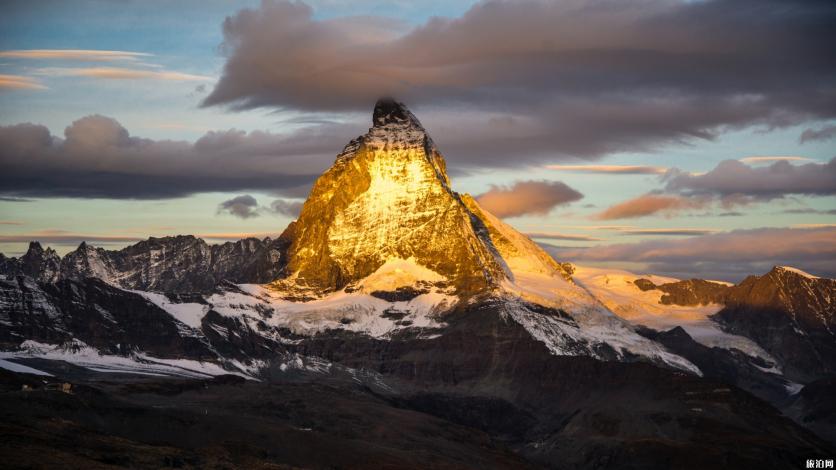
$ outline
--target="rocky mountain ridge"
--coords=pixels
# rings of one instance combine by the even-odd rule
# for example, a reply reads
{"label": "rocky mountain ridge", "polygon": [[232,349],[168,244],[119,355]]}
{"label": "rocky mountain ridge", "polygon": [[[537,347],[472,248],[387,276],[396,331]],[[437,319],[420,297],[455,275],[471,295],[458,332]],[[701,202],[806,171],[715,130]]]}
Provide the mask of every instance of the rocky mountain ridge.
{"label": "rocky mountain ridge", "polygon": [[97,278],[123,288],[162,292],[209,292],[221,281],[253,283],[267,283],[280,276],[286,263],[286,252],[290,242],[290,229],[275,239],[262,239],[250,238],[214,245],[194,236],[176,236],[148,239],[119,250],[106,250],[82,242],[77,249],[68,253],[62,258],[51,248],[43,249],[39,242],[33,241],[24,255],[19,258],[8,258],[0,254],[0,273],[9,277],[24,275],[41,282],[53,283],[63,280],[82,280],[89,277]]}
{"label": "rocky mountain ridge", "polygon": [[664,292],[659,303],[673,305],[696,305],[719,304],[723,306],[712,318],[728,332],[744,336],[753,340],[781,362],[789,378],[804,383],[836,373],[836,280],[817,277],[791,267],[777,266],[762,276],[750,276],[734,286],[695,279],[657,285],[646,279],[639,279],[634,282],[642,291],[657,290]]}

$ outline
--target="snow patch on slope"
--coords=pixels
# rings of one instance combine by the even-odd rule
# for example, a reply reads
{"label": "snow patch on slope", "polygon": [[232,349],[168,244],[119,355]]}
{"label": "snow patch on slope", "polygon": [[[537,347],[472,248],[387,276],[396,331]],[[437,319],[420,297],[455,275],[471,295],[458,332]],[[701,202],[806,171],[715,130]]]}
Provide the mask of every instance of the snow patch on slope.
{"label": "snow patch on slope", "polygon": [[146,375],[175,376],[179,377],[202,378],[228,374],[238,375],[245,378],[253,379],[253,371],[234,361],[228,363],[237,368],[238,372],[224,369],[220,364],[183,359],[170,359],[156,358],[143,353],[137,352],[129,356],[121,356],[105,354],[79,340],[75,340],[71,343],[59,345],[42,343],[31,340],[22,342],[17,351],[0,351],[0,359],[17,358],[37,358],[63,361],[98,372],[123,373],[134,373]]}
{"label": "snow patch on slope", "polygon": [[251,284],[238,285],[242,292],[226,292],[209,297],[208,301],[213,305],[213,309],[224,316],[241,318],[254,328],[260,322],[275,327],[285,327],[295,334],[308,336],[328,330],[338,329],[366,334],[376,338],[385,338],[397,331],[410,328],[438,329],[446,325],[438,320],[440,314],[449,310],[459,299],[436,290],[418,296],[408,301],[390,302],[359,291],[351,292],[339,291],[309,302],[296,302],[283,299],[279,293],[264,286]]}
{"label": "snow patch on slope", "polygon": [[35,375],[46,376],[52,376],[52,374],[17,363],[3,359],[0,359],[0,368],[14,372],[31,374]]}
{"label": "snow patch on slope", "polygon": [[142,296],[168,313],[173,317],[182,323],[194,329],[201,329],[201,322],[203,318],[209,310],[209,306],[197,303],[173,303],[165,295],[157,293],[133,290],[128,291],[138,294]]}
{"label": "snow patch on slope", "polygon": [[415,286],[419,281],[434,282],[446,281],[445,277],[417,263],[413,256],[408,259],[394,258],[388,259],[384,264],[373,273],[360,282],[360,286],[363,292],[370,293],[376,291],[394,291],[400,287]]}
{"label": "snow patch on slope", "polygon": [[[611,312],[581,287],[558,276],[537,273],[515,272],[515,280],[503,282],[507,314],[526,329],[534,338],[544,343],[554,355],[588,355],[605,361],[613,353],[620,359],[633,355],[644,357],[654,362],[660,362],[702,376],[700,369],[686,359],[671,353],[655,342],[635,333],[631,325]],[[525,306],[525,302],[544,306],[567,313],[574,321],[568,321],[556,316],[533,311]]]}
{"label": "snow patch on slope", "polygon": [[677,281],[671,278],[664,278],[663,283],[658,276],[639,275],[626,271],[576,266],[574,277],[577,282],[592,294],[616,315],[634,324],[646,326],[661,331],[680,326],[697,342],[709,347],[732,348],[737,349],[751,356],[761,358],[775,365],[775,359],[758,345],[750,339],[722,331],[718,325],[710,319],[710,316],[720,311],[724,306],[716,304],[697,306],[664,305],[659,302],[664,292],[657,290],[642,291],[634,283],[638,278],[649,279],[657,285]]}
{"label": "snow patch on slope", "polygon": [[819,279],[819,277],[815,276],[797,268],[795,268],[787,266],[776,266],[780,269],[800,275],[810,279]]}

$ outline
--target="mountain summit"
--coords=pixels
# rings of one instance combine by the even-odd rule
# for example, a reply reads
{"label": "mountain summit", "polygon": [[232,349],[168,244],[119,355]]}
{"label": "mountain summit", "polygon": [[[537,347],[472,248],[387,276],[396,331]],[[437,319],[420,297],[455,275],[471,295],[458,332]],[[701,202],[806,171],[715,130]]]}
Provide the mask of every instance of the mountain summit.
{"label": "mountain summit", "polygon": [[548,274],[565,274],[564,269],[532,242],[480,208],[472,197],[452,191],[444,159],[419,121],[403,103],[387,98],[376,102],[371,127],[367,133],[349,142],[337,157],[334,165],[316,181],[294,228],[296,238],[290,249],[287,280],[295,287],[321,293],[343,289],[374,274],[389,279],[388,286],[397,289],[399,283],[412,284],[416,281],[430,281],[454,288],[457,293],[471,293],[497,288],[504,279],[513,279],[513,268],[521,266]]}

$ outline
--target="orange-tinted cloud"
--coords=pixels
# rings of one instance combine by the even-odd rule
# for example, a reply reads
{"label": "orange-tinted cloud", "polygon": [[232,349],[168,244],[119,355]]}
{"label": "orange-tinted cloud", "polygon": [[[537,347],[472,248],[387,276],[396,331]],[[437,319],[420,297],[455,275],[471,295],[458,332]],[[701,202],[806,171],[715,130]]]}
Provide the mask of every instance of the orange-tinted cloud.
{"label": "orange-tinted cloud", "polygon": [[661,195],[647,194],[612,206],[595,216],[596,219],[605,220],[635,218],[659,214],[670,216],[685,210],[700,209],[704,209],[709,205],[709,201],[703,198],[691,198],[673,195]]}
{"label": "orange-tinted cloud", "polygon": [[557,206],[579,200],[584,197],[581,193],[560,182],[538,181],[522,181],[515,183],[512,187],[500,186],[492,186],[488,192],[476,196],[476,200],[484,209],[500,218],[513,217],[532,214],[537,215],[544,215]]}
{"label": "orange-tinted cloud", "polygon": [[26,233],[11,235],[0,235],[0,243],[26,243],[32,241],[38,241],[46,244],[65,245],[76,245],[85,242],[105,244],[117,244],[129,242],[136,242],[141,240],[141,238],[133,236],[101,234],[83,234],[71,232],[63,230],[49,229]]}
{"label": "orange-tinted cloud", "polygon": [[719,229],[703,228],[643,228],[639,229],[633,229],[623,230],[622,233],[626,235],[637,235],[660,236],[690,236],[705,235],[719,232]]}
{"label": "orange-tinted cloud", "polygon": [[152,54],[135,52],[104,50],[86,50],[64,49],[34,49],[30,50],[10,50],[0,51],[0,58],[40,59],[67,60],[102,62],[120,60],[135,60]]}
{"label": "orange-tinted cloud", "polygon": [[812,161],[812,159],[804,157],[796,156],[752,156],[748,157],[742,158],[738,161],[749,164],[766,163],[772,163],[780,161],[795,162],[808,161]]}
{"label": "orange-tinted cloud", "polygon": [[36,80],[28,77],[17,75],[0,74],[0,91],[7,90],[37,90],[46,89],[46,87],[41,84]]}
{"label": "orange-tinted cloud", "polygon": [[583,235],[568,234],[555,232],[530,232],[524,234],[530,238],[535,239],[562,240],[569,241],[600,241],[604,239]]}
{"label": "orange-tinted cloud", "polygon": [[161,70],[155,70],[137,69],[118,67],[89,67],[87,68],[48,68],[40,69],[40,73],[47,75],[68,76],[86,77],[104,79],[122,80],[135,79],[147,79],[173,81],[200,81],[211,80],[211,77]]}

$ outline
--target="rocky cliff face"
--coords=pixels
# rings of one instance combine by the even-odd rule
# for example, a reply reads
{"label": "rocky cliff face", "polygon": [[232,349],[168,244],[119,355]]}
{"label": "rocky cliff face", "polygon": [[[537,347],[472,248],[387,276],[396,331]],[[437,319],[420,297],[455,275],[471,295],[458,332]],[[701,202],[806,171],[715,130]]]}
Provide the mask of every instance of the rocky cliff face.
{"label": "rocky cliff face", "polygon": [[790,380],[805,383],[836,373],[836,280],[816,277],[794,268],[777,266],[763,276],[750,276],[737,285],[728,285],[697,279],[667,283],[657,285],[646,279],[637,279],[634,284],[643,291],[657,290],[664,292],[659,303],[667,305],[690,306],[718,304],[723,307],[711,318],[728,332],[751,339],[776,359]]}
{"label": "rocky cliff face", "polygon": [[803,383],[836,373],[836,280],[815,277],[793,268],[776,267],[763,276],[750,276],[738,285],[729,288],[723,297],[724,308],[713,317],[729,331],[751,338],[784,364],[786,376]]}
{"label": "rocky cliff face", "polygon": [[162,292],[209,292],[220,282],[226,280],[235,282],[266,283],[278,278],[286,265],[286,251],[291,242],[292,228],[275,240],[250,238],[218,245],[209,245],[204,240],[191,236],[151,238],[120,250],[106,250],[83,243],[75,250],[66,254],[62,260],[52,249],[43,249],[38,242],[32,242],[26,254],[19,259],[0,257],[0,273],[9,277],[24,275],[42,282],[52,283],[62,280],[81,280],[87,278],[97,278],[123,288]]}
{"label": "rocky cliff face", "polygon": [[28,250],[21,258],[8,258],[0,253],[0,274],[12,275],[24,275],[43,282],[54,282],[60,277],[61,265],[60,267],[61,259],[53,249],[49,248],[45,249],[37,242],[31,242]]}
{"label": "rocky cliff face", "polygon": [[669,305],[694,306],[721,303],[730,286],[715,282],[698,279],[691,279],[657,285],[647,279],[637,279],[634,284],[643,291],[654,290],[665,292],[660,299],[660,304]]}
{"label": "rocky cliff face", "polygon": [[[452,191],[444,159],[418,120],[403,104],[387,99],[378,102],[374,109],[373,124],[368,133],[350,142],[338,156],[333,166],[317,180],[298,220],[297,237],[290,250],[287,281],[297,288],[306,288],[319,293],[339,290],[372,274],[391,259],[410,260],[438,274],[459,293],[483,292],[496,288],[502,280],[512,276],[504,254],[536,264],[544,271],[555,272],[560,269],[549,256],[523,236],[503,236],[472,199]],[[515,232],[506,226],[504,232]]]}

